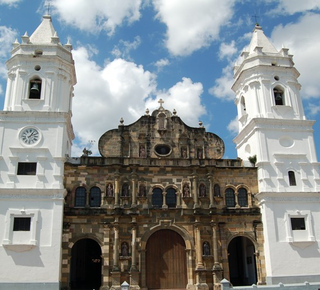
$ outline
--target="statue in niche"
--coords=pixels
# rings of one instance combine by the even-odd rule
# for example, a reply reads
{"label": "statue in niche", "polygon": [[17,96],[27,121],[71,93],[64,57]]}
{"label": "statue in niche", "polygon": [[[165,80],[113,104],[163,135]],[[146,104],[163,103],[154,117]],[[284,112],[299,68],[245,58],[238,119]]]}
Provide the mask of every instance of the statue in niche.
{"label": "statue in niche", "polygon": [[111,183],[110,182],[107,186],[107,188],[106,193],[107,197],[113,197],[113,187]]}
{"label": "statue in niche", "polygon": [[214,196],[219,197],[221,197],[220,188],[221,187],[217,184],[215,184],[214,187]]}
{"label": "statue in niche", "polygon": [[183,186],[183,197],[190,197],[190,189],[188,184],[186,182]]}
{"label": "statue in niche", "polygon": [[210,246],[208,242],[206,240],[203,244],[203,255],[205,256],[209,256],[210,254]]}
{"label": "statue in niche", "polygon": [[139,187],[139,197],[146,197],[146,189],[145,185],[141,184]]}
{"label": "statue in niche", "polygon": [[123,242],[121,245],[121,256],[129,256],[129,247],[127,242]]}
{"label": "statue in niche", "polygon": [[129,195],[129,185],[126,183],[124,183],[122,187],[122,194],[120,194],[124,197],[128,197]]}
{"label": "statue in niche", "polygon": [[139,157],[144,158],[146,158],[146,154],[145,145],[144,144],[140,144],[139,149]]}
{"label": "statue in niche", "polygon": [[186,147],[182,147],[181,150],[181,157],[183,158],[187,158],[187,148]]}
{"label": "statue in niche", "polygon": [[199,188],[199,196],[202,197],[206,197],[206,188],[204,184],[201,184]]}
{"label": "statue in niche", "polygon": [[202,148],[198,148],[197,151],[197,158],[199,159],[203,159],[203,152]]}

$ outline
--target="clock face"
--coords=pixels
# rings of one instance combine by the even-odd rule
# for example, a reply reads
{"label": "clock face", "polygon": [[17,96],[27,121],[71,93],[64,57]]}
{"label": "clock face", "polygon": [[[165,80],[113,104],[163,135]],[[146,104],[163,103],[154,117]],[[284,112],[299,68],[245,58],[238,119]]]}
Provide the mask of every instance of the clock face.
{"label": "clock face", "polygon": [[21,134],[21,139],[25,144],[30,145],[35,144],[40,138],[40,134],[37,129],[33,128],[27,128],[23,130]]}

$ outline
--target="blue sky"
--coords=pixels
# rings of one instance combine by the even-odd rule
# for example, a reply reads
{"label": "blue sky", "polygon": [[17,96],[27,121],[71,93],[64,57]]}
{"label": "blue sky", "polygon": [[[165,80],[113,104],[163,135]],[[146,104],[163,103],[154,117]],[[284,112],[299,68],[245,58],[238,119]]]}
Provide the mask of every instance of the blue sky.
{"label": "blue sky", "polygon": [[[187,125],[197,127],[200,119],[208,130],[218,135],[224,140],[226,148],[225,158],[236,158],[237,154],[233,140],[237,133],[236,108],[234,104],[234,94],[231,89],[233,78],[232,67],[239,59],[241,52],[249,43],[256,19],[267,35],[279,50],[283,46],[288,48],[301,75],[299,79],[302,86],[301,92],[307,118],[317,121],[314,127],[316,145],[319,157],[320,146],[320,0],[223,0],[50,0],[50,8],[53,24],[63,45],[69,40],[73,47],[78,82],[74,89],[73,110],[73,124],[76,136],[72,156],[80,156],[84,147],[90,147],[94,154],[98,155],[97,144],[100,136],[106,131],[117,127],[122,116],[125,126],[137,120],[147,108],[151,111],[159,107],[158,98],[165,100],[164,107],[170,110],[176,109],[177,113]],[[29,37],[41,22],[41,18],[48,10],[48,1],[36,0],[0,0],[0,102],[2,106],[4,100],[6,81],[6,71],[5,62],[10,56],[11,45],[16,38],[21,41],[20,37],[27,31]]]}

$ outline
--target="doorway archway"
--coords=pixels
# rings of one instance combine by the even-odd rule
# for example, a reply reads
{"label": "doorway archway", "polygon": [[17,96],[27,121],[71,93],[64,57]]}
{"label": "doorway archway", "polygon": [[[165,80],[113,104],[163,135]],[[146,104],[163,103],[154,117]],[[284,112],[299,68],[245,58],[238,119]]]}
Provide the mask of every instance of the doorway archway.
{"label": "doorway archway", "polygon": [[146,279],[148,289],[185,289],[187,284],[186,248],[184,240],[179,234],[172,230],[159,230],[151,235],[147,241],[146,250]]}
{"label": "doorway archway", "polygon": [[101,285],[101,266],[102,262],[100,245],[92,239],[82,239],[77,241],[72,248],[71,255],[71,260],[70,283],[71,289],[99,289]]}
{"label": "doorway archway", "polygon": [[235,286],[242,286],[256,284],[257,282],[257,275],[255,253],[255,248],[253,242],[249,239],[245,237],[241,236],[232,239],[228,246],[228,256],[229,268],[230,282]]}

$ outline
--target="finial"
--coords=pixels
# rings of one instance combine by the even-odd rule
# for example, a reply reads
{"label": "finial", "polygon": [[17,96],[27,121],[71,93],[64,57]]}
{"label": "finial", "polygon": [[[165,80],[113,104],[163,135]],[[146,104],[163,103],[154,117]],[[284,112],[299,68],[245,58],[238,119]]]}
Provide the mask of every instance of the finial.
{"label": "finial", "polygon": [[174,117],[177,113],[177,112],[174,108],[173,111]]}
{"label": "finial", "polygon": [[256,14],[251,17],[255,19],[255,27],[259,27],[260,26],[258,22],[258,18],[259,18]]}
{"label": "finial", "polygon": [[147,108],[145,111],[145,115],[147,115],[148,117],[149,113],[149,109]]}
{"label": "finial", "polygon": [[203,122],[201,121],[199,121],[199,127],[202,128],[203,128]]}
{"label": "finial", "polygon": [[161,98],[158,102],[160,104],[160,108],[158,109],[162,109],[163,108],[162,105],[164,102]]}
{"label": "finial", "polygon": [[120,126],[123,126],[124,120],[121,116],[120,121]]}
{"label": "finial", "polygon": [[45,4],[46,9],[47,7],[47,15],[50,15],[51,2],[50,1],[46,1]]}

